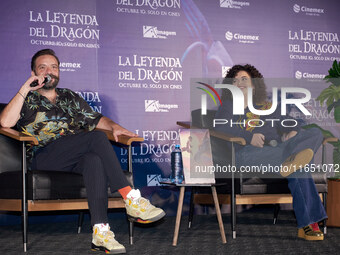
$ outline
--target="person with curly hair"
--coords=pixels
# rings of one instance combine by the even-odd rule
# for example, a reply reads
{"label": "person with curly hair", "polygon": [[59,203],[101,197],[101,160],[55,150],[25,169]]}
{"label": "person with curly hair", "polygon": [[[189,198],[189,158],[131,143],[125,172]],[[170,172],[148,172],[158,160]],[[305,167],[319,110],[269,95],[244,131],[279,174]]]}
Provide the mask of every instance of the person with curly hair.
{"label": "person with curly hair", "polygon": [[[266,91],[266,86],[262,74],[252,65],[247,64],[245,65],[235,65],[229,70],[223,82],[225,84],[231,84],[238,87],[242,91],[244,98],[244,114],[241,115],[233,114],[233,104],[230,90],[224,89],[222,94],[223,102],[216,114],[215,119],[224,119],[230,121],[226,124],[214,126],[216,130],[239,137],[243,137],[246,141],[246,146],[239,145],[235,146],[237,167],[246,166],[256,166],[260,167],[264,165],[274,167],[271,169],[279,169],[278,176],[287,178],[289,188],[293,198],[293,207],[297,221],[298,233],[298,237],[308,240],[323,240],[324,236],[317,223],[327,218],[326,212],[319,196],[313,179],[308,171],[304,171],[304,166],[312,162],[314,154],[318,149],[323,141],[323,137],[321,131],[316,128],[305,130],[301,129],[298,122],[289,117],[290,121],[296,125],[290,125],[286,119],[286,126],[281,125],[281,121],[288,118],[281,115],[279,111],[275,111],[271,114],[267,115],[256,115],[249,110],[248,97],[250,96],[254,108],[258,110],[267,110],[271,108],[272,104],[268,99]],[[278,121],[268,121],[273,119]]]}

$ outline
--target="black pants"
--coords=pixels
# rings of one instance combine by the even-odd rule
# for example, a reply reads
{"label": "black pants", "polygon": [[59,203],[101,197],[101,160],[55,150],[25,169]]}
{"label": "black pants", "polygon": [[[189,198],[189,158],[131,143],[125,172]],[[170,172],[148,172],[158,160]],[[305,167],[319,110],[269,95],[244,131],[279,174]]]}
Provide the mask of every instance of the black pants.
{"label": "black pants", "polygon": [[38,151],[32,162],[32,169],[43,170],[66,171],[79,173],[83,175],[85,187],[87,192],[88,202],[91,218],[92,225],[99,223],[107,223],[108,195],[107,193],[108,183],[112,192],[130,185],[122,171],[120,164],[110,142],[104,133],[99,131],[92,131],[64,137],[60,138]]}

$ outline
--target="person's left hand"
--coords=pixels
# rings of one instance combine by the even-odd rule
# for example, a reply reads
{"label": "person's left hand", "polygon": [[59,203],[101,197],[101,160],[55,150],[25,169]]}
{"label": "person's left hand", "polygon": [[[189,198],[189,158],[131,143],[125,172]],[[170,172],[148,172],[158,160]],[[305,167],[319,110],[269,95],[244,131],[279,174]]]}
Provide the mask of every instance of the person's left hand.
{"label": "person's left hand", "polygon": [[116,142],[118,142],[118,136],[120,135],[124,135],[132,137],[137,137],[138,135],[124,128],[118,124],[115,123],[113,127],[113,135]]}
{"label": "person's left hand", "polygon": [[283,142],[288,140],[293,137],[297,134],[297,131],[291,131],[288,133],[283,135]]}

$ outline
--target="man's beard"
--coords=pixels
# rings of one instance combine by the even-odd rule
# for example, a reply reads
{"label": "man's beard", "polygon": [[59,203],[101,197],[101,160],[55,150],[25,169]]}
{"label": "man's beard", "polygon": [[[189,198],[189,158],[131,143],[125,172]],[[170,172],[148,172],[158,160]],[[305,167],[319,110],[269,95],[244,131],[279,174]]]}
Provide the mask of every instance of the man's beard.
{"label": "man's beard", "polygon": [[51,90],[57,87],[59,81],[59,77],[52,74],[50,74],[48,75],[52,78],[51,79],[49,82],[45,83],[45,84],[42,88],[42,89],[47,90]]}

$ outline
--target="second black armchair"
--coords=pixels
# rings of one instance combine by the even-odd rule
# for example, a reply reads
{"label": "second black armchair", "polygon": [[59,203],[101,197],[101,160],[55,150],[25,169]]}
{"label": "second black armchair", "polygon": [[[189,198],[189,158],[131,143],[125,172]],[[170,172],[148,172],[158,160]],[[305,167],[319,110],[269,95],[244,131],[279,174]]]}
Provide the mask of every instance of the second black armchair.
{"label": "second black armchair", "polygon": [[[276,222],[279,210],[279,205],[283,203],[292,203],[292,197],[289,190],[287,180],[284,178],[261,178],[258,176],[250,176],[242,173],[236,174],[231,173],[227,175],[224,173],[215,173],[216,178],[216,182],[222,182],[227,184],[218,188],[219,200],[221,204],[231,204],[231,222],[233,238],[236,238],[236,205],[251,204],[271,204],[275,205],[274,216],[274,225]],[[178,125],[187,128],[201,128],[210,130],[210,136],[213,160],[214,165],[226,166],[228,165],[235,166],[235,152],[234,148],[235,144],[245,145],[246,141],[242,138],[214,131],[212,125],[216,112],[213,110],[208,110],[206,115],[201,115],[201,109],[192,111],[192,122],[177,122]],[[194,203],[201,204],[211,203],[211,194],[207,194],[201,189],[197,189],[193,191],[189,214],[189,227],[191,226],[194,213]],[[312,175],[318,191],[323,201],[326,208],[327,188],[327,181],[326,174],[320,173],[313,173]],[[325,152],[324,146],[330,139],[326,139],[323,144],[323,155]],[[324,221],[324,232],[326,232],[326,221]]]}

